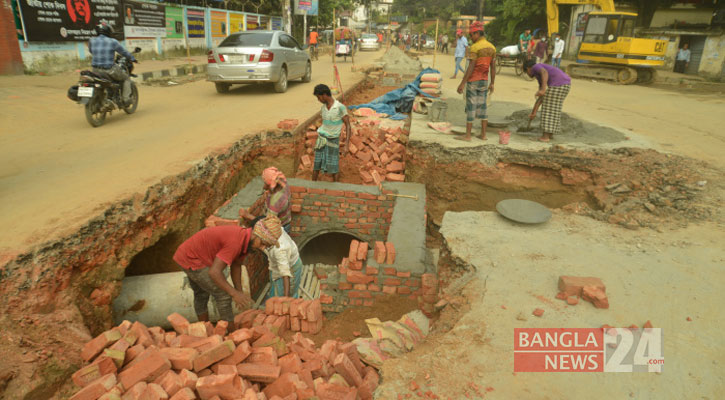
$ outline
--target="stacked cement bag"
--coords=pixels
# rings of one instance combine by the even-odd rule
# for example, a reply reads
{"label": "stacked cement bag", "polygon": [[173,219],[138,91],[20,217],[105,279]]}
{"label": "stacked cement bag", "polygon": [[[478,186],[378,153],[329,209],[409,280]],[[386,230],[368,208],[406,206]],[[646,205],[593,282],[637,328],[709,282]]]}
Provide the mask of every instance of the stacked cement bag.
{"label": "stacked cement bag", "polygon": [[432,96],[436,97],[440,97],[441,93],[442,77],[440,73],[426,73],[421,76],[421,80],[420,87],[423,92]]}

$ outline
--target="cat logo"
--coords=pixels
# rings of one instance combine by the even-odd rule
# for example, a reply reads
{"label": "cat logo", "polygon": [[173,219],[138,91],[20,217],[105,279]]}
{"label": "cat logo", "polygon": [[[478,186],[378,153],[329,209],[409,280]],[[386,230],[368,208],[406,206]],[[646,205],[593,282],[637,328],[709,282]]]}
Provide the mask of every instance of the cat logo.
{"label": "cat logo", "polygon": [[660,53],[665,51],[665,47],[666,43],[665,41],[659,41],[655,43],[655,48],[654,50],[656,53]]}

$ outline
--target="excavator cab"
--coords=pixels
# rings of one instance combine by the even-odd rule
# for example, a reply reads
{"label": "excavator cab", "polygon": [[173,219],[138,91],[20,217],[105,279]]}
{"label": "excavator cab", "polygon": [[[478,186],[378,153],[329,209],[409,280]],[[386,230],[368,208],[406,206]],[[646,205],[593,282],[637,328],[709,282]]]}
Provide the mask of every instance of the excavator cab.
{"label": "excavator cab", "polygon": [[634,30],[636,14],[624,13],[599,13],[589,16],[582,41],[586,43],[594,43],[603,44],[616,42],[619,37],[630,38],[634,38]]}

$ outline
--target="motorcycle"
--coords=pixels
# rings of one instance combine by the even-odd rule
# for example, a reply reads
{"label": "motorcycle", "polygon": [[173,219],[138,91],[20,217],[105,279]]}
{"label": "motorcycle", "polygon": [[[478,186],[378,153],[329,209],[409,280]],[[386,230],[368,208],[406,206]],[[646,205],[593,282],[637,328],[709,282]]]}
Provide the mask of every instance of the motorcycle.
{"label": "motorcycle", "polygon": [[[139,95],[135,82],[131,81],[130,104],[124,104],[122,96],[123,82],[116,81],[106,74],[97,74],[90,70],[85,70],[80,73],[79,83],[68,90],[68,98],[80,104],[84,105],[86,118],[90,125],[94,127],[99,127],[105,122],[106,114],[110,114],[115,110],[124,110],[128,115],[133,113],[137,110]],[[116,53],[114,64],[126,71],[130,77],[137,77],[133,72],[134,66],[132,61]],[[142,49],[135,47],[133,54],[139,53]]]}

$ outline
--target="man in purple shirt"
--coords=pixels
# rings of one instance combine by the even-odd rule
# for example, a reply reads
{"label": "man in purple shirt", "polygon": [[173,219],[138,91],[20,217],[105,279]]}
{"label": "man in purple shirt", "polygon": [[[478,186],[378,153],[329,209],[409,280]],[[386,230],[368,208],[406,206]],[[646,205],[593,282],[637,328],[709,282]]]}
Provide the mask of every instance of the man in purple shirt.
{"label": "man in purple shirt", "polygon": [[[564,101],[570,90],[571,79],[565,72],[551,65],[540,63],[536,64],[534,60],[529,60],[524,63],[524,68],[530,77],[535,77],[539,84],[539,89],[534,96],[539,97],[543,97],[541,104],[542,110],[542,117],[541,121],[542,135],[538,140],[544,142],[548,142],[553,139],[554,134],[558,134],[560,129],[561,121],[561,112]],[[533,119],[538,111],[536,106],[528,118]]]}

